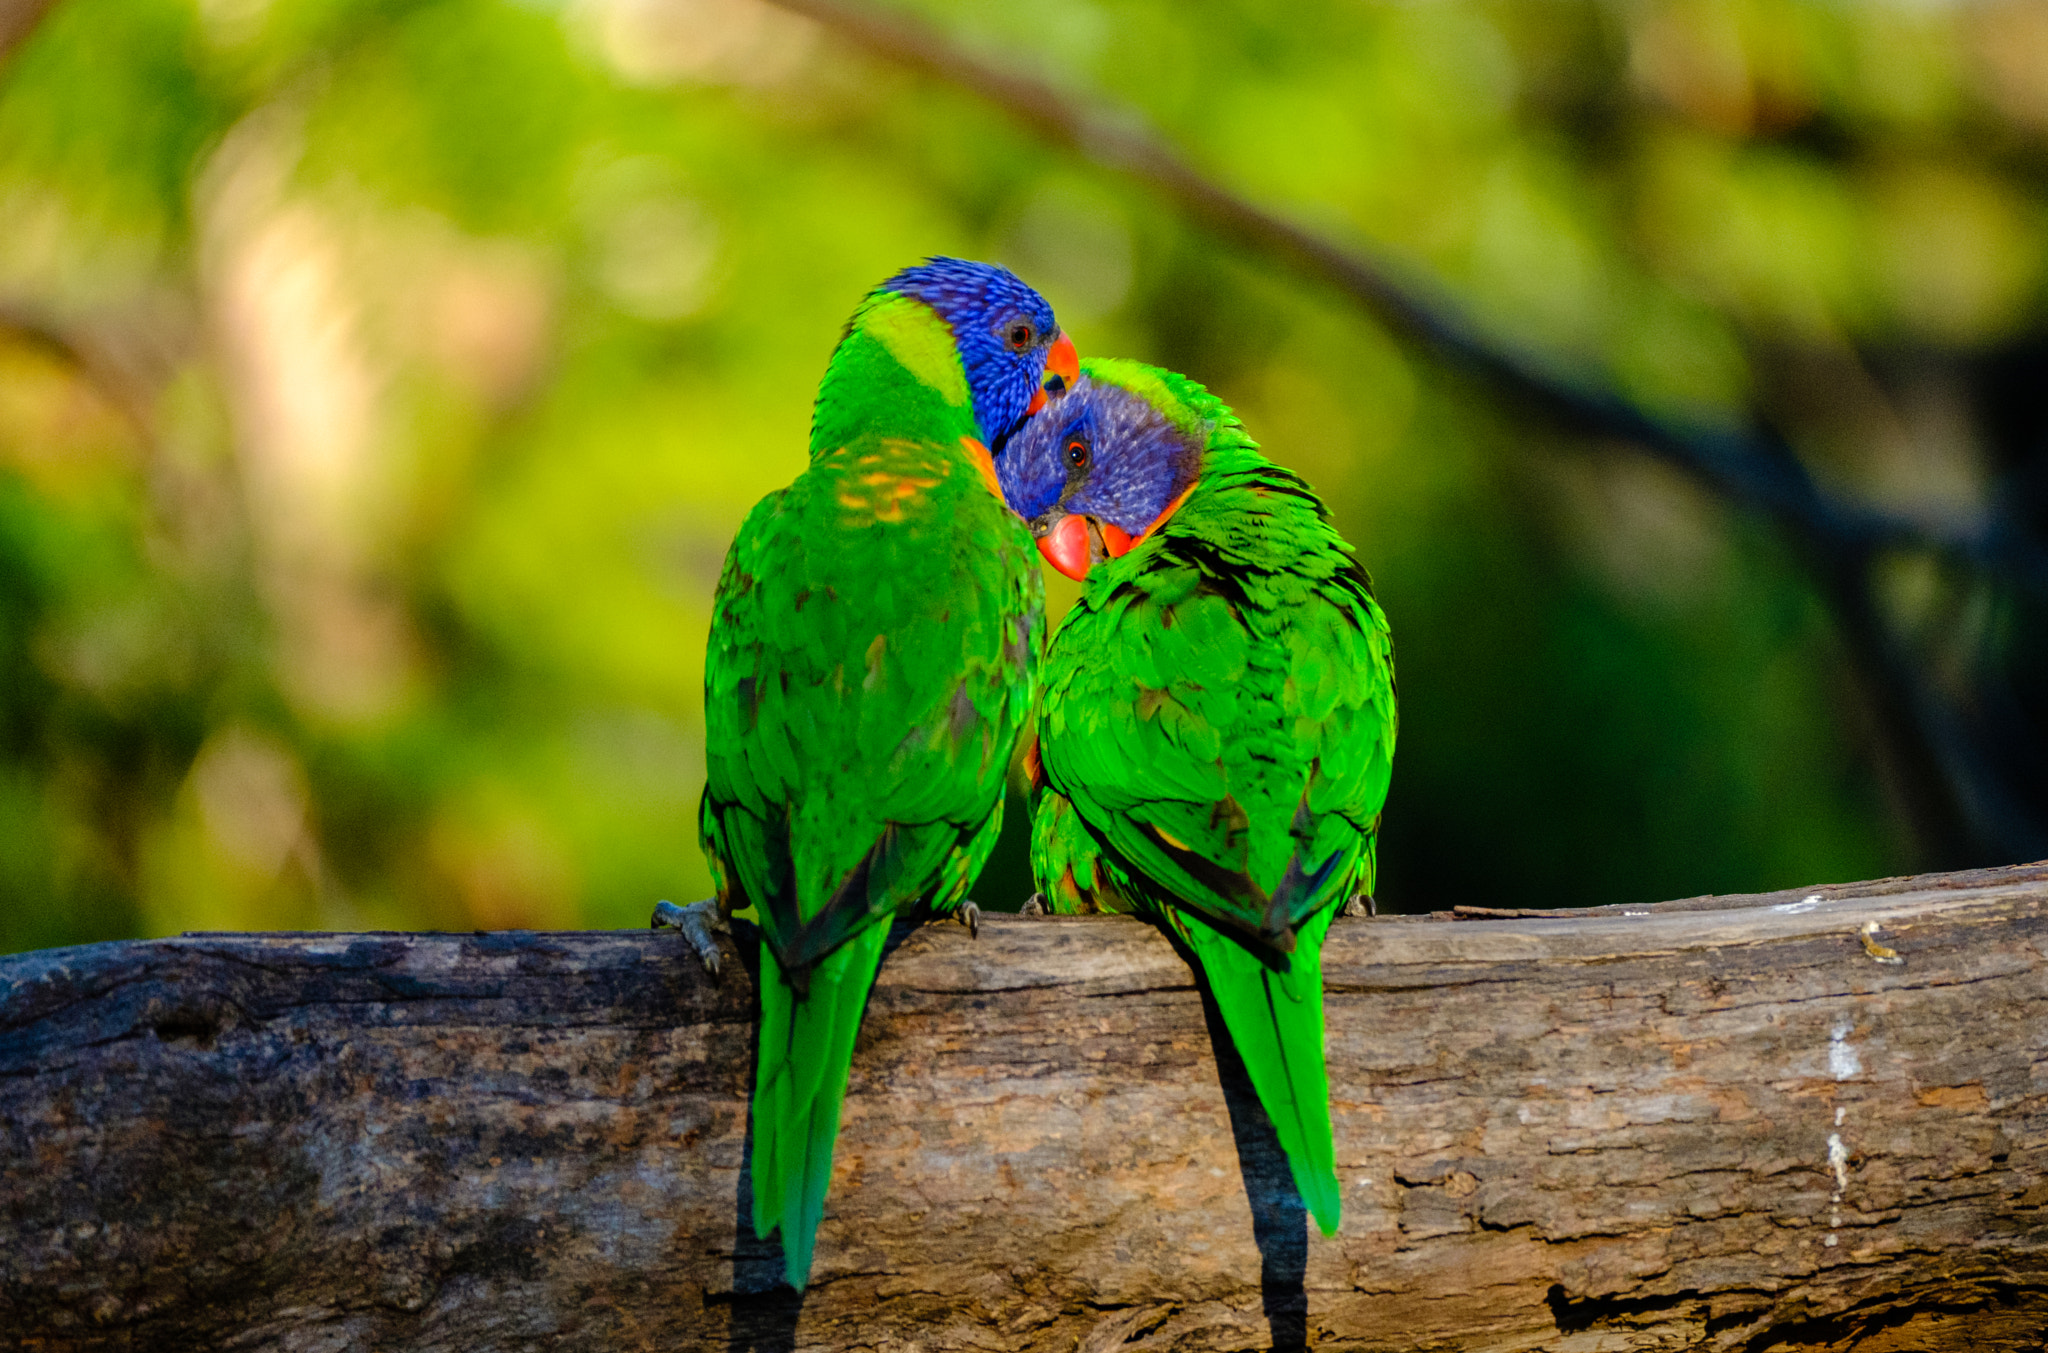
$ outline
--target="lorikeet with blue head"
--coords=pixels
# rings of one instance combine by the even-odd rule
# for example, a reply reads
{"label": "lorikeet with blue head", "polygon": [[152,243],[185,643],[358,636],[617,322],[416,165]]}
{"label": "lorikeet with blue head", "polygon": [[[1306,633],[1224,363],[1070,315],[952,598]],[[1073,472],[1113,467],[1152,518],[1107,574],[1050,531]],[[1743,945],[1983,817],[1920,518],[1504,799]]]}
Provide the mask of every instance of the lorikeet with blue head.
{"label": "lorikeet with blue head", "polygon": [[1043,899],[1055,912],[1134,911],[1162,923],[1199,967],[1288,1160],[1302,1201],[1324,1233],[1334,1235],[1341,1213],[1325,1065],[1320,950],[1332,918],[1356,896],[1374,891],[1376,833],[1389,785],[1397,717],[1390,631],[1366,573],[1309,485],[1263,456],[1228,406],[1189,378],[1135,362],[1090,360],[1076,385],[1020,431],[1001,464],[1003,490],[1055,568],[1086,583],[1082,598],[1060,624],[1046,658],[1037,746],[1025,756],[1034,791],[1033,871]]}
{"label": "lorikeet with blue head", "polygon": [[752,509],[726,557],[716,593],[706,664],[706,779],[699,830],[718,896],[685,909],[662,903],[655,922],[680,927],[715,971],[718,951],[706,932],[722,917],[752,906],[761,932],[761,1017],[751,1165],[755,1230],[763,1240],[779,1227],[789,1285],[807,1285],[858,1025],[894,919],[954,912],[998,838],[1010,755],[1031,710],[1043,637],[1043,584],[1029,534],[1001,498],[992,459],[1054,387],[1078,379],[1077,359],[1046,301],[1004,268],[938,257],[893,276],[862,300],[830,360],[816,400],[807,470]]}

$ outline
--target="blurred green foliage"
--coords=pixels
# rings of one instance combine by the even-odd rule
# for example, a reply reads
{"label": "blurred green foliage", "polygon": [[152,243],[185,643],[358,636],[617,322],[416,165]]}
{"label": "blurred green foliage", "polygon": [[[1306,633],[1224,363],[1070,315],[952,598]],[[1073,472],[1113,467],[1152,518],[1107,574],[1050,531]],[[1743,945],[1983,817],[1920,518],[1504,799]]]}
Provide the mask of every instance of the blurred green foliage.
{"label": "blurred green foliage", "polygon": [[[1049,295],[1083,352],[1138,356],[1188,370],[1234,403],[1270,451],[1320,486],[1377,579],[1397,640],[1404,726],[1383,844],[1383,902],[1396,908],[1600,903],[1868,876],[1914,865],[1827,619],[1772,535],[1623,448],[1574,443],[1400,345],[1351,306],[1208,237],[1135,187],[1053,152],[973,96],[864,59],[811,23],[745,0],[64,0],[0,72],[0,402],[0,950],[193,928],[640,926],[654,900],[708,891],[695,841],[702,647],[719,559],[747,507],[800,470],[813,383],[856,298],[893,269],[934,252],[1005,260]],[[1984,495],[1983,457],[1940,389],[1901,402],[1867,379],[1870,349],[1990,347],[2040,322],[2048,219],[2048,20],[2036,4],[1493,3],[1229,5],[1063,0],[1022,8],[983,2],[928,9],[959,42],[1084,96],[1122,101],[1239,191],[1440,280],[1494,332],[1687,418],[1781,415],[1822,477],[1878,500],[1968,512]],[[1013,907],[1028,888],[1015,831],[977,895]]]}

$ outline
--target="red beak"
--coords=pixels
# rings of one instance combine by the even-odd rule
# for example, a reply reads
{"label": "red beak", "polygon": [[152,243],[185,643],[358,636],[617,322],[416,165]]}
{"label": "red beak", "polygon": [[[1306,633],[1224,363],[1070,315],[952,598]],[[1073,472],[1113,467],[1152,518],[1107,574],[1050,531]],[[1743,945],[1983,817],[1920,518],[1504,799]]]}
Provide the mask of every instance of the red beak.
{"label": "red beak", "polygon": [[1062,517],[1036,542],[1042,555],[1059,572],[1077,581],[1085,579],[1090,563],[1090,542],[1085,518],[1074,513]]}
{"label": "red beak", "polygon": [[1099,542],[1104,555],[1110,558],[1120,558],[1134,547],[1141,538],[1135,538],[1112,522],[1092,520],[1082,514],[1068,514],[1061,517],[1036,543],[1045,559],[1064,575],[1082,581],[1095,558],[1094,546]]}

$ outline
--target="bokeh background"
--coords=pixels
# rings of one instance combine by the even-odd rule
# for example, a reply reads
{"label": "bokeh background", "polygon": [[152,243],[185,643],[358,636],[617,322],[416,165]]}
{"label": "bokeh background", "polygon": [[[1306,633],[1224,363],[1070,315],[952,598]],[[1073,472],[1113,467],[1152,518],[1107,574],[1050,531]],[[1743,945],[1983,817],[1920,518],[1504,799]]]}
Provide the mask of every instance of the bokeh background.
{"label": "bokeh background", "polygon": [[[813,385],[853,303],[896,267],[938,252],[1004,260],[1048,294],[1083,353],[1134,355],[1188,370],[1233,402],[1271,453],[1319,486],[1375,576],[1396,636],[1404,720],[1382,847],[1384,907],[1555,906],[1754,890],[2007,858],[2030,842],[2045,633],[2039,592],[1912,548],[1887,552],[1870,577],[1880,617],[1982,762],[2015,830],[1935,839],[1907,809],[1912,786],[1792,534],[1620,440],[1556,426],[1255,245],[1219,239],[1153,189],[1047,140],[966,86],[867,55],[833,27],[750,0],[61,0],[12,4],[26,34],[0,62],[0,951],[194,928],[643,926],[652,901],[705,895],[693,819],[702,776],[701,659],[721,554],[750,504],[800,471]],[[942,41],[1156,134],[1233,191],[1382,261],[1500,341],[1672,419],[1778,428],[1827,491],[1931,523],[2029,539],[2048,498],[2048,5],[1530,0],[1192,5],[1176,0],[983,1],[917,9]],[[1029,889],[1015,832],[976,895],[1012,907]]]}

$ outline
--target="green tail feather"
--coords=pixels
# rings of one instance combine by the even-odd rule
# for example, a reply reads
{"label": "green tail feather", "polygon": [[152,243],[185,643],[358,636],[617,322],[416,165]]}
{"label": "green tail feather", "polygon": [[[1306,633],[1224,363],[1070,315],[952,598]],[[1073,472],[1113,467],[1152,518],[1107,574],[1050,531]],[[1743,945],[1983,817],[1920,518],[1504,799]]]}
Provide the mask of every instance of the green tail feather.
{"label": "green tail feather", "polygon": [[1179,912],[1180,928],[1201,964],[1226,1025],[1288,1159],[1301,1198],[1324,1235],[1335,1235],[1341,1216],[1341,1194],[1334,1166],[1334,1145],[1324,1053],[1323,999],[1319,952],[1336,907],[1325,907],[1299,929],[1287,972],[1274,972],[1236,941],[1218,932],[1192,913]]}
{"label": "green tail feather", "polygon": [[805,1288],[830,1177],[833,1154],[858,1024],[881,962],[889,925],[870,923],[821,960],[812,971],[807,995],[797,999],[768,946],[762,946],[760,1051],[754,1104],[752,1174],[755,1232],[763,1240],[779,1226],[788,1284],[799,1292]]}

